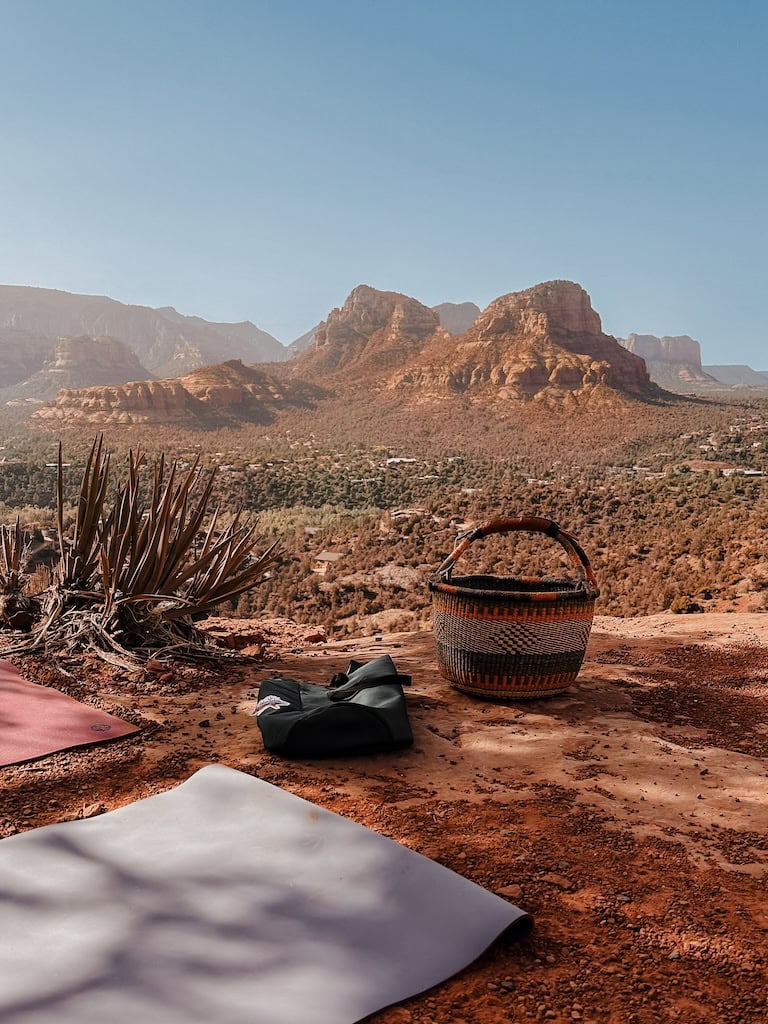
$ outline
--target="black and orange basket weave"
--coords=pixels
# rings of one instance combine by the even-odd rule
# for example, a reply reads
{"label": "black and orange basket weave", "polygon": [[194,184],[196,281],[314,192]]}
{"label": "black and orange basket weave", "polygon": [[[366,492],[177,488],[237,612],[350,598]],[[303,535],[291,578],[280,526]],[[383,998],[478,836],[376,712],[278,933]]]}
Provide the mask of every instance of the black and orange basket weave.
{"label": "black and orange basket weave", "polygon": [[[588,558],[575,538],[550,520],[538,517],[494,518],[458,538],[460,543],[437,571],[428,586],[432,594],[433,626],[439,671],[458,689],[479,696],[498,699],[534,698],[562,693],[576,679],[584,658],[599,590]],[[578,579],[535,576],[453,575],[455,564],[473,542],[490,535],[519,531],[542,533],[561,544],[577,571]]]}

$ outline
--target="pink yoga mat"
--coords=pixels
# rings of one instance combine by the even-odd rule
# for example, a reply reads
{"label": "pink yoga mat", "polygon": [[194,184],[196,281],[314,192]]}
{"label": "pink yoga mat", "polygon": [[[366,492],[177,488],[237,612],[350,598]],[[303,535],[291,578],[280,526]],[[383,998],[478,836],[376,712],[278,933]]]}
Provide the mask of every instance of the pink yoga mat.
{"label": "pink yoga mat", "polygon": [[54,752],[114,739],[137,731],[137,727],[121,719],[81,703],[52,688],[38,685],[24,680],[12,664],[0,660],[0,767],[36,759]]}

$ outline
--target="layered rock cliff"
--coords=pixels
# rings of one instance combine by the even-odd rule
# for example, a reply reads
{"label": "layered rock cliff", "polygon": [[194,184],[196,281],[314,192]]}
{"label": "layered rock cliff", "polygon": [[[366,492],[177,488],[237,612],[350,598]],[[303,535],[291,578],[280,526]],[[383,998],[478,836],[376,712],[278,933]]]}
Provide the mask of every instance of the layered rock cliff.
{"label": "layered rock cliff", "polygon": [[327,393],[321,388],[302,380],[283,380],[257,367],[245,366],[240,360],[231,360],[218,365],[200,368],[181,378],[181,382],[190,394],[215,416],[230,416],[251,422],[269,423],[278,411],[291,408],[310,408]]}
{"label": "layered rock cliff", "polygon": [[296,372],[333,374],[344,371],[354,374],[392,370],[402,366],[420,352],[426,340],[441,329],[438,314],[414,299],[399,293],[380,291],[361,284],[353,290],[341,308],[335,308],[315,330],[314,340],[309,349],[295,360]]}
{"label": "layered rock cliff", "polygon": [[669,363],[674,365],[683,364],[701,370],[701,355],[699,342],[689,336],[665,336],[661,337],[632,333],[625,339],[619,339],[626,348],[647,361],[653,361]]}
{"label": "layered rock cliff", "polygon": [[470,330],[447,344],[436,339],[425,347],[418,361],[398,378],[398,383],[446,387],[454,391],[464,392],[483,386],[497,387],[507,397],[555,397],[557,392],[576,393],[603,385],[632,396],[648,397],[657,393],[642,359],[628,352],[614,338],[603,333],[599,316],[592,307],[589,295],[577,283],[553,280],[524,291],[507,294],[495,300],[478,316]]}
{"label": "layered rock cliff", "polygon": [[6,325],[0,325],[0,389],[12,387],[22,382],[40,370],[52,351],[52,340],[47,335]]}
{"label": "layered rock cliff", "polygon": [[285,383],[258,369],[245,366],[237,359],[217,365],[206,367],[176,379],[128,382],[118,386],[61,390],[54,401],[39,408],[32,416],[32,423],[56,427],[103,426],[126,424],[207,426],[236,422],[270,423],[278,411],[290,408],[311,408],[325,393],[319,388],[301,381]]}
{"label": "layered rock cliff", "polygon": [[150,424],[155,425],[180,424],[196,425],[204,420],[199,403],[183,386],[179,380],[131,381],[121,385],[61,390],[53,402],[36,410],[32,417],[32,422],[50,426],[65,427]]}
{"label": "layered rock cliff", "polygon": [[688,391],[697,386],[709,386],[717,384],[715,378],[703,370],[701,362],[701,354],[699,342],[689,336],[665,336],[661,337],[632,333],[625,339],[618,339],[624,347],[645,360],[651,379],[660,386],[673,391]]}
{"label": "layered rock cliff", "polygon": [[185,317],[170,306],[161,309],[125,304],[104,296],[89,296],[42,288],[0,285],[0,330],[10,328],[49,338],[50,350],[59,337],[88,335],[96,337],[109,336],[121,342],[133,351],[143,366],[158,376],[176,376],[202,365],[208,365],[224,358],[240,358],[249,363],[287,358],[288,354],[278,341],[249,322],[238,324],[211,323],[198,317]]}
{"label": "layered rock cliff", "polygon": [[76,388],[85,386],[117,384],[151,378],[151,374],[141,364],[133,352],[121,342],[109,337],[95,338],[87,335],[73,338],[62,338],[55,343],[52,352],[38,371],[30,376],[13,390],[12,399],[51,399],[61,388]]}

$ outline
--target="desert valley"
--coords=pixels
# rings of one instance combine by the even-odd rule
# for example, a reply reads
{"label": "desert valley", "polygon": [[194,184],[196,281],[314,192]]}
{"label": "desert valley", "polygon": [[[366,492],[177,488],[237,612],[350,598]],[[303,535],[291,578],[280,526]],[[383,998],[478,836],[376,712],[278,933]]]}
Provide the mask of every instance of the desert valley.
{"label": "desert valley", "polygon": [[[161,654],[126,664],[83,642],[22,652],[25,633],[4,602],[2,642],[24,674],[138,726],[139,733],[103,747],[68,751],[1,769],[0,836],[56,821],[93,817],[174,785],[211,760],[236,767],[361,822],[503,895],[534,914],[537,928],[523,945],[497,948],[445,985],[371,1018],[382,1024],[494,1024],[498,1021],[708,1022],[750,1024],[764,1020],[768,807],[765,796],[768,731],[768,374],[745,367],[702,366],[698,343],[688,337],[608,336],[587,292],[574,282],[552,281],[499,297],[482,311],[469,302],[429,308],[409,296],[361,285],[295,344],[284,347],[252,324],[216,324],[179,313],[36,289],[0,288],[1,520],[25,531],[25,591],[33,597],[50,586],[62,539],[81,524],[76,497],[95,435],[114,456],[110,487],[125,486],[128,450],[175,461],[178,473],[215,470],[210,490],[225,529],[240,511],[257,527],[262,549],[277,541],[279,560],[258,585],[224,601],[202,625],[236,663],[191,663]],[[550,517],[575,535],[589,554],[601,592],[586,662],[576,683],[560,697],[493,705],[456,692],[435,670],[427,583],[462,533],[492,516]],[[396,754],[291,766],[262,751],[252,714],[259,679],[276,672],[324,682],[350,659],[386,652],[413,676],[414,747]],[[492,536],[466,555],[468,573],[564,575],[562,552],[544,537]],[[59,483],[68,497],[60,519],[56,508]]]}
{"label": "desert valley", "polygon": [[[0,289],[6,403],[0,473],[6,522],[20,509],[41,563],[53,556],[55,445],[63,439],[67,477],[74,488],[93,437],[100,432],[118,455],[135,446],[189,465],[197,458],[217,469],[216,494],[230,512],[246,509],[267,539],[279,538],[285,557],[279,573],[231,609],[241,614],[269,612],[324,626],[334,636],[426,625],[429,612],[425,582],[465,526],[493,516],[533,513],[557,520],[582,539],[601,581],[601,610],[608,614],[650,614],[667,610],[762,611],[768,594],[768,566],[763,549],[768,461],[768,387],[719,385],[702,367],[698,344],[691,339],[631,335],[624,345],[604,333],[586,292],[573,282],[551,282],[498,298],[481,312],[470,303],[429,309],[413,298],[360,285],[281,361],[254,324],[209,324],[197,318],[36,289]],[[492,539],[477,556],[479,568],[505,563],[510,572],[554,553],[523,538],[513,545]],[[135,377],[139,358],[156,370],[176,366],[176,375]],[[47,356],[26,340],[45,329],[49,332]],[[200,366],[214,350],[228,359]]]}
{"label": "desert valley", "polygon": [[4,0],[0,7],[3,160],[0,186],[0,1024],[767,1024],[768,1015],[768,374],[766,311],[768,8],[765,4],[453,2]]}

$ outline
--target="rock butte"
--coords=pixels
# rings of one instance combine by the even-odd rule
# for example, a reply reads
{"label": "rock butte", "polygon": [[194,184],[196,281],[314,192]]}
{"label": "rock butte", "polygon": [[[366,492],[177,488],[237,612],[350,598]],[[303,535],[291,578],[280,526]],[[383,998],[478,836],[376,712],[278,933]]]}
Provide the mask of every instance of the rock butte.
{"label": "rock butte", "polygon": [[507,397],[554,397],[557,392],[569,391],[576,395],[602,385],[635,397],[654,397],[659,391],[651,382],[643,360],[624,349],[614,338],[603,333],[599,316],[592,307],[589,294],[576,283],[564,281],[553,281],[498,298],[483,311],[465,334],[446,343],[444,338],[437,339],[425,348],[417,365],[401,378],[402,382],[430,386],[439,384],[456,391],[466,391],[478,385],[492,385],[504,390]]}
{"label": "rock butte", "polygon": [[702,369],[700,346],[696,340],[686,335],[657,337],[652,335],[633,334],[620,341],[628,350],[642,357],[645,361],[652,380],[660,386],[674,390],[681,387],[688,390],[695,385],[717,386],[719,382],[712,376]]}
{"label": "rock butte", "polygon": [[112,424],[175,424],[195,426],[238,420],[268,423],[279,409],[294,406],[311,406],[323,393],[321,389],[301,383],[282,382],[259,369],[245,366],[237,359],[225,363],[202,368],[180,378],[156,381],[135,381],[116,386],[63,389],[52,403],[39,408],[32,416],[32,422],[65,427],[88,423],[98,426]]}
{"label": "rock butte", "polygon": [[334,309],[316,329],[313,345],[295,362],[296,372],[333,373],[344,370],[369,371],[389,370],[401,366],[420,351],[427,339],[441,328],[438,314],[413,298],[394,292],[379,291],[366,285],[360,285],[352,291],[342,307]]}
{"label": "rock butte", "polygon": [[62,391],[54,402],[34,414],[37,423],[195,423],[225,419],[267,423],[280,413],[298,407],[306,408],[336,391],[336,402],[364,401],[367,407],[395,391],[404,406],[460,392],[480,402],[535,399],[543,403],[591,401],[598,394],[603,403],[633,398],[652,398],[662,394],[650,379],[644,362],[602,331],[600,320],[585,290],[573,282],[553,281],[500,297],[475,318],[470,329],[458,337],[441,325],[438,312],[407,296],[362,285],[354,289],[342,307],[334,309],[316,329],[310,347],[285,365],[257,368],[234,361],[196,370],[182,378],[110,387]]}

